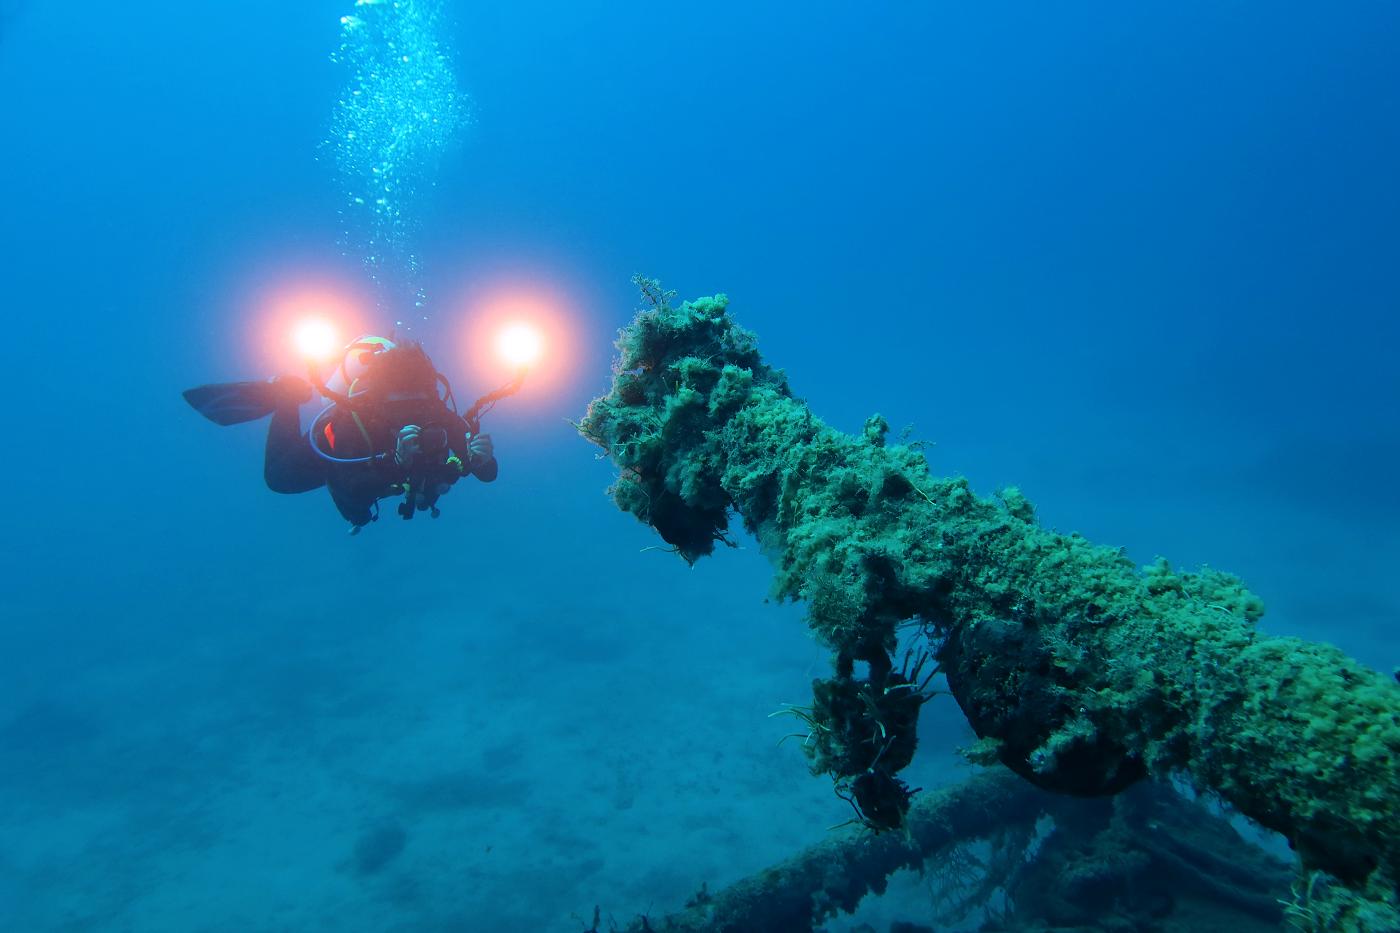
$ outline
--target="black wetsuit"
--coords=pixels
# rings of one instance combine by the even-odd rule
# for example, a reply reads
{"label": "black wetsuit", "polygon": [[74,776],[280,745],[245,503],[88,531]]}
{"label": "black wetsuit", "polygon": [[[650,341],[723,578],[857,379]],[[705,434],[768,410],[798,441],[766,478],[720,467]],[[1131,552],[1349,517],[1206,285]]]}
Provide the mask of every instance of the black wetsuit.
{"label": "black wetsuit", "polygon": [[[420,493],[418,509],[429,508],[443,490],[468,472],[484,482],[493,482],[499,469],[494,456],[473,458],[467,440],[479,433],[479,426],[469,424],[436,397],[411,396],[363,406],[355,413],[339,407],[322,427],[317,446],[337,458],[348,459],[385,454],[365,463],[334,463],[313,450],[308,434],[301,429],[299,406],[292,398],[279,403],[272,416],[265,452],[265,479],[269,488],[278,493],[301,493],[326,485],[338,510],[352,525],[361,526],[376,518],[379,499],[404,493],[405,483]],[[423,452],[407,469],[396,462],[394,453],[399,431],[407,425],[419,425]]]}

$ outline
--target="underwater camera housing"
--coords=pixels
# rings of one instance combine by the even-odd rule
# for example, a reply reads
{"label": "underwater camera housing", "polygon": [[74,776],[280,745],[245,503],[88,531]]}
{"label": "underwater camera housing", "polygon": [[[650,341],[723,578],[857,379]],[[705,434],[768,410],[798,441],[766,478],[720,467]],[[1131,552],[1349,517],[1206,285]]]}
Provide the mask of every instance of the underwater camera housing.
{"label": "underwater camera housing", "polygon": [[434,519],[440,514],[436,504],[441,495],[460,476],[460,472],[451,460],[447,430],[439,425],[430,425],[422,428],[418,435],[416,454],[408,465],[409,476],[402,486],[403,498],[397,507],[398,514],[405,520],[411,519],[416,511],[428,511]]}

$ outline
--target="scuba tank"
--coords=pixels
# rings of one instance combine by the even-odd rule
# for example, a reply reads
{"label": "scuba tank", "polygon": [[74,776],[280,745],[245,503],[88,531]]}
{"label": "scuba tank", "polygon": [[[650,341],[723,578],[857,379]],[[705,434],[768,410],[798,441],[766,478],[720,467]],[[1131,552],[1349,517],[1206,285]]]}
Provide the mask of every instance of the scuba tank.
{"label": "scuba tank", "polygon": [[313,383],[319,389],[329,389],[331,393],[348,397],[355,393],[358,383],[369,371],[376,355],[396,348],[397,344],[388,338],[367,334],[359,337],[346,346],[334,368],[323,377],[313,371]]}
{"label": "scuba tank", "polygon": [[[378,356],[398,348],[392,340],[374,335],[363,335],[346,346],[338,361],[328,373],[318,372],[314,364],[309,375],[316,389],[328,402],[312,422],[307,435],[313,451],[328,462],[336,464],[371,463],[391,455],[393,451],[376,451],[365,423],[358,409],[369,389],[362,382],[373,368]],[[336,445],[332,421],[341,410],[348,412],[370,450],[369,455],[352,457],[342,456],[333,449]]]}

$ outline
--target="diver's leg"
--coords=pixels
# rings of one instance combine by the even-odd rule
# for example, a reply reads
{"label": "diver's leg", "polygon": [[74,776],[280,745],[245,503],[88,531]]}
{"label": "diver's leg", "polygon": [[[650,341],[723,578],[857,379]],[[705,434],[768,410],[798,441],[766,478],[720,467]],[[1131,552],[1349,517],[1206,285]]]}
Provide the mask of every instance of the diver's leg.
{"label": "diver's leg", "polygon": [[311,448],[308,438],[300,429],[299,405],[293,398],[279,401],[270,423],[265,451],[265,481],[270,489],[279,493],[299,493],[313,490],[325,484],[326,464]]}
{"label": "diver's leg", "polygon": [[335,505],[344,518],[357,528],[365,525],[374,519],[377,499],[365,484],[356,484],[352,482],[343,482],[334,477],[326,484]]}

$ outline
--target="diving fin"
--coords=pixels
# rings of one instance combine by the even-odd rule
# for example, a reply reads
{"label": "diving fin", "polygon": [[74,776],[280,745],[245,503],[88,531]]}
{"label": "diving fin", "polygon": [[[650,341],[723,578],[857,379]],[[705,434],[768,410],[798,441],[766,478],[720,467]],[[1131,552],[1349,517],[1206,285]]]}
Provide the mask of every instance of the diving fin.
{"label": "diving fin", "polygon": [[186,390],[182,393],[187,402],[201,414],[214,423],[226,426],[254,421],[270,415],[276,408],[282,393],[274,383],[267,381],[245,381],[204,385]]}

